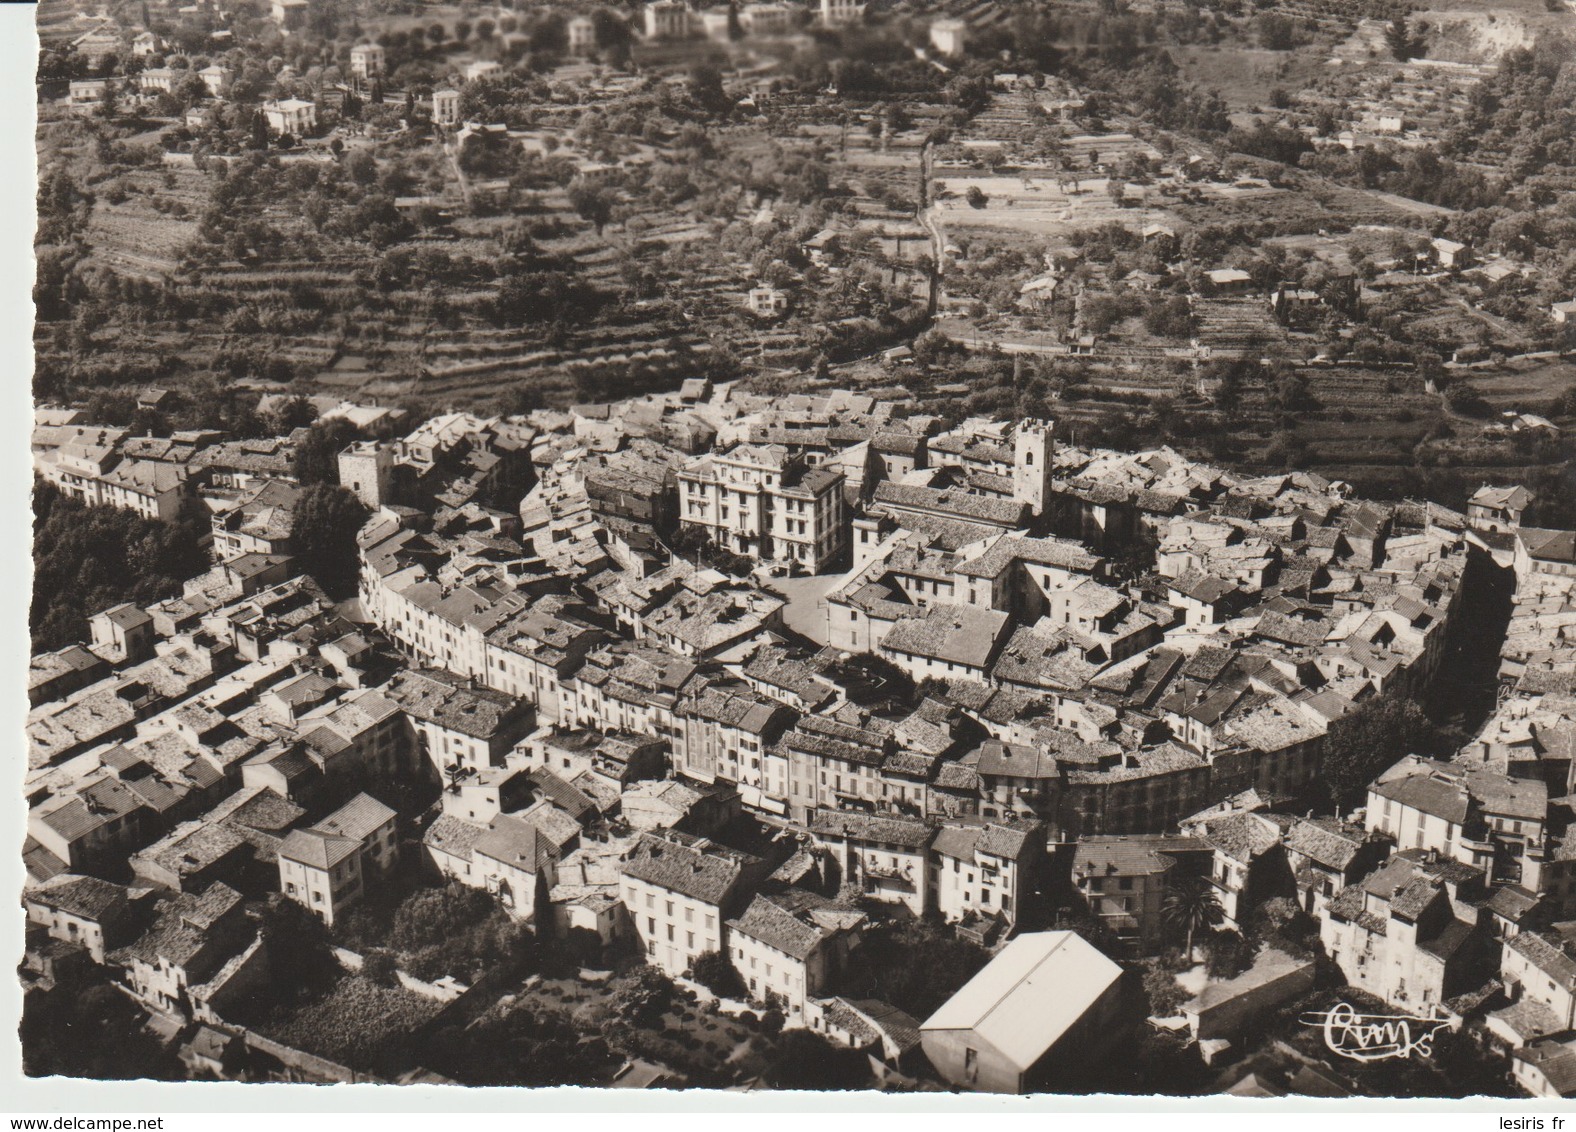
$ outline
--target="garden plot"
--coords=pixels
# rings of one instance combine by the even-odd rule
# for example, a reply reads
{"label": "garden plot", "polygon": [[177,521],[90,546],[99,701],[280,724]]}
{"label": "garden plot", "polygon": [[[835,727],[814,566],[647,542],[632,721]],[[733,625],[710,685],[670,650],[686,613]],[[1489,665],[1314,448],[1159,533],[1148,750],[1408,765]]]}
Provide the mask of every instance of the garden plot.
{"label": "garden plot", "polygon": [[[1164,207],[1125,207],[1110,199],[1107,177],[1089,178],[948,172],[936,177],[934,217],[944,229],[976,227],[1010,229],[1048,238],[1063,238],[1073,232],[1112,223],[1137,231],[1149,224],[1179,223],[1179,217]],[[983,208],[970,205],[971,189],[983,194]]]}

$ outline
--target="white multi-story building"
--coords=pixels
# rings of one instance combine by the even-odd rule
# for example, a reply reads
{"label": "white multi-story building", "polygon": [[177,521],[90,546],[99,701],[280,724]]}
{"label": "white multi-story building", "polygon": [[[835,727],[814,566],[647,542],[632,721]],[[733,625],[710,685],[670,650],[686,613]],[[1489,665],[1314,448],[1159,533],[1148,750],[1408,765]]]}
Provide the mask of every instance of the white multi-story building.
{"label": "white multi-story building", "polygon": [[680,0],[654,0],[644,7],[644,28],[646,38],[655,40],[686,38],[691,32],[691,16],[688,6]]}
{"label": "white multi-story building", "polygon": [[204,68],[197,72],[198,77],[202,79],[211,97],[217,98],[222,96],[231,79],[231,72],[224,68],[215,64]]}
{"label": "white multi-story building", "polygon": [[278,853],[281,889],[286,896],[301,903],[332,927],[337,914],[365,897],[368,877],[381,877],[395,864],[395,811],[368,795],[362,793],[312,829],[292,831],[281,844]]}
{"label": "white multi-story building", "polygon": [[934,888],[934,905],[947,920],[962,920],[972,912],[986,917],[998,916],[1008,924],[1015,923],[1023,908],[1025,900],[1034,891],[1036,863],[1045,857],[1046,831],[1040,823],[1020,823],[1016,825],[947,826],[937,834],[931,846],[933,861],[931,877]]}
{"label": "white multi-story building", "polygon": [[824,573],[840,557],[846,545],[849,520],[843,494],[844,474],[810,467],[803,457],[777,444],[739,444],[727,452],[697,457],[678,473],[680,500],[679,515],[681,526],[704,531],[718,546],[765,562],[796,565],[811,573]]}
{"label": "white multi-story building", "polygon": [[830,853],[842,883],[852,885],[870,899],[906,905],[915,916],[922,916],[932,908],[933,885],[930,875],[931,857],[929,848],[936,831],[922,820],[894,816],[821,809],[811,815],[809,823],[813,838]]}
{"label": "white multi-story building", "polygon": [[787,3],[746,3],[740,10],[740,24],[748,33],[755,35],[772,35],[788,33],[795,27],[797,10]]}
{"label": "white multi-story building", "polygon": [[263,111],[269,130],[275,135],[285,135],[302,136],[315,130],[317,122],[315,103],[297,98],[263,103]]}
{"label": "white multi-story building", "polygon": [[70,444],[63,447],[50,459],[41,459],[36,463],[41,475],[69,495],[93,506],[109,506],[134,511],[148,518],[171,521],[177,518],[191,487],[187,470],[180,466],[151,460],[123,459],[113,450],[105,447]]}
{"label": "white multi-story building", "polygon": [[753,1000],[779,1004],[788,1020],[803,1020],[807,999],[820,997],[844,964],[866,918],[863,913],[800,890],[790,890],[779,895],[755,896],[741,916],[728,921],[728,956]]}
{"label": "white multi-story building", "polygon": [[435,125],[451,127],[458,125],[461,119],[460,104],[460,92],[450,89],[444,89],[432,92],[432,119]]}
{"label": "white multi-story building", "polygon": [[862,0],[820,0],[820,15],[822,24],[829,27],[841,26],[862,20],[865,6]]}
{"label": "white multi-story building", "polygon": [[350,57],[351,74],[358,79],[365,80],[381,75],[384,69],[385,61],[384,49],[376,44],[359,44],[351,48]]}
{"label": "white multi-story building", "polygon": [[671,831],[663,835],[645,834],[622,864],[621,896],[650,963],[672,976],[682,975],[701,954],[722,951],[725,945],[726,918],[741,906],[763,871],[763,862],[751,856]]}

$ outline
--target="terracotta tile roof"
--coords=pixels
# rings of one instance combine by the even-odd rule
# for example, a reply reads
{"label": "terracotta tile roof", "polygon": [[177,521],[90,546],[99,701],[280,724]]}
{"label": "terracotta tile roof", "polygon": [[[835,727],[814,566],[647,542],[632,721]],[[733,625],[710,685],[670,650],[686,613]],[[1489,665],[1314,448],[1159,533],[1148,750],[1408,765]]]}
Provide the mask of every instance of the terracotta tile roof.
{"label": "terracotta tile roof", "polygon": [[359,793],[336,812],[318,824],[316,830],[327,834],[363,841],[396,816],[394,810],[367,794]]}
{"label": "terracotta tile roof", "polygon": [[28,901],[35,901],[86,920],[101,922],[119,915],[125,909],[129,891],[124,887],[95,877],[63,874],[52,878],[26,895]]}
{"label": "terracotta tile roof", "polygon": [[539,829],[537,823],[526,818],[504,814],[495,818],[487,830],[472,843],[472,856],[487,857],[531,874],[537,874],[558,856],[557,850],[552,840]]}
{"label": "terracotta tile roof", "polygon": [[757,858],[702,841],[688,843],[671,837],[665,838],[648,834],[643,836],[623,863],[622,872],[641,881],[715,905],[720,905],[729,899],[747,867],[757,863]]}
{"label": "terracotta tile roof", "polygon": [[1208,843],[1199,838],[1161,835],[1127,835],[1080,838],[1074,852],[1073,873],[1075,877],[1084,875],[1145,876],[1167,872],[1177,864],[1177,853],[1209,851]]}
{"label": "terracotta tile roof", "polygon": [[1468,815],[1469,799],[1468,792],[1456,783],[1441,780],[1425,771],[1411,774],[1372,786],[1371,790],[1382,798],[1388,798],[1400,804],[1443,819],[1453,824],[1464,824]]}
{"label": "terracotta tile roof", "polygon": [[1298,820],[1287,833],[1284,842],[1287,850],[1309,858],[1317,863],[1336,870],[1344,870],[1367,841],[1367,834],[1362,828],[1331,817]]}
{"label": "terracotta tile roof", "polygon": [[297,830],[289,833],[279,847],[278,856],[323,871],[328,871],[362,849],[362,841],[341,837],[315,830]]}
{"label": "terracotta tile roof", "polygon": [[1520,932],[1506,944],[1567,991],[1576,991],[1576,961],[1562,948],[1540,933],[1530,932]]}
{"label": "terracotta tile roof", "polygon": [[823,810],[816,811],[812,816],[810,824],[811,832],[820,838],[843,839],[865,843],[890,844],[913,850],[921,849],[929,845],[935,833],[934,829],[922,821],[892,816],[867,814],[850,811]]}
{"label": "terracotta tile roof", "polygon": [[800,961],[808,959],[819,946],[835,933],[801,915],[796,915],[771,897],[756,895],[740,917],[727,921],[731,930],[761,942]]}
{"label": "terracotta tile roof", "polygon": [[1281,843],[1285,828],[1293,819],[1254,813],[1239,813],[1207,821],[1204,826],[1203,836],[1210,845],[1238,861],[1248,862]]}
{"label": "terracotta tile roof", "polygon": [[474,844],[487,832],[486,828],[445,813],[432,823],[423,836],[423,844],[437,851],[468,861],[472,860]]}
{"label": "terracotta tile roof", "polygon": [[1551,1087],[1563,1098],[1576,1094],[1576,1043],[1544,1040],[1511,1052],[1513,1058],[1534,1068],[1543,1075]]}

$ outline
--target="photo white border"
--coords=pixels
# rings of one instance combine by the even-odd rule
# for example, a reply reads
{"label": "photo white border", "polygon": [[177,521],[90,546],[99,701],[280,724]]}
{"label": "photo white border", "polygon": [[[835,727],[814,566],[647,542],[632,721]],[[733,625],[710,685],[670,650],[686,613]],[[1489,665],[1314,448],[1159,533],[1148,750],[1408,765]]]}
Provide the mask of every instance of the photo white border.
{"label": "photo white border", "polygon": [[[708,1121],[725,1114],[856,1113],[879,1124],[901,1121],[907,1130],[971,1114],[1096,1117],[1103,1128],[1154,1125],[1158,1116],[1175,1132],[1214,1128],[1225,1115],[1271,1120],[1283,1114],[1318,1114],[1334,1119],[1356,1113],[1383,1113],[1406,1125],[1436,1127],[1424,1114],[1477,1115],[1470,1126],[1487,1130],[1499,1127],[1491,1116],[1571,1112],[1571,1102],[1482,1098],[1460,1101],[1434,1099],[1264,1100],[1231,1097],[1169,1098],[852,1093],[808,1093],[703,1091],[659,1092],[562,1088],[533,1090],[444,1086],[296,1085],[221,1083],[99,1082],[23,1077],[15,1025],[3,1028],[6,1054],[0,1067],[0,1116],[178,1113],[412,1114],[558,1112],[648,1115],[658,1129],[696,1126],[680,1114],[704,1114]],[[16,377],[6,385],[0,428],[13,440],[0,443],[6,477],[0,492],[0,516],[16,533],[11,550],[0,554],[0,587],[13,597],[0,608],[4,637],[18,643],[0,662],[6,711],[15,722],[11,761],[17,783],[25,774],[25,673],[29,656],[27,610],[31,586],[30,531],[33,235],[36,223],[36,7],[30,3],[0,3],[0,104],[12,109],[0,118],[0,168],[0,214],[13,217],[0,230],[0,353]],[[14,819],[2,868],[14,894],[23,888],[20,844],[25,835],[26,807],[19,789],[9,810]],[[5,924],[6,953],[21,961],[25,918],[18,900]],[[0,1013],[19,1020],[22,994],[15,976],[0,979]]]}

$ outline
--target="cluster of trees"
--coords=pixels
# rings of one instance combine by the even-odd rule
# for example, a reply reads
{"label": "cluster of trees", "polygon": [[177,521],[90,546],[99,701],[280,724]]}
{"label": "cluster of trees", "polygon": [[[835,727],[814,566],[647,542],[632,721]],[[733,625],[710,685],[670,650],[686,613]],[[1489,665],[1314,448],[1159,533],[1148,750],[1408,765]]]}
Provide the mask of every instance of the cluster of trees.
{"label": "cluster of trees", "polygon": [[1195,322],[1187,297],[1177,294],[1143,294],[1132,290],[1093,295],[1084,302],[1081,315],[1085,330],[1096,335],[1104,335],[1128,318],[1141,318],[1146,331],[1154,336],[1176,339],[1187,339],[1194,333]]}
{"label": "cluster of trees", "polygon": [[1354,185],[1384,191],[1452,209],[1480,209],[1499,202],[1505,187],[1496,180],[1443,156],[1433,145],[1401,150],[1388,146],[1364,146],[1350,152],[1332,149],[1315,153],[1303,135],[1273,127],[1262,127],[1254,134],[1267,130],[1294,134],[1303,143],[1302,155],[1288,159],[1293,143],[1289,138],[1279,155],[1248,149],[1259,155],[1297,163],[1315,173]]}
{"label": "cluster of trees", "polygon": [[749,556],[737,553],[717,545],[700,527],[687,526],[675,533],[670,542],[674,554],[692,561],[697,565],[719,570],[731,576],[740,578],[749,576],[755,564]]}
{"label": "cluster of trees", "polygon": [[295,510],[292,537],[298,567],[314,578],[330,598],[343,599],[352,596],[356,590],[359,565],[355,537],[370,516],[370,512],[353,493],[341,486],[318,483],[307,487],[298,500]]}
{"label": "cluster of trees", "polygon": [[87,617],[126,600],[144,606],[181,593],[182,582],[206,570],[210,564],[201,544],[209,529],[205,518],[195,507],[173,523],[147,519],[131,511],[107,507],[88,507],[40,479],[34,487],[34,587],[30,618],[33,652],[48,651],[88,639]]}
{"label": "cluster of trees", "polygon": [[1368,785],[1380,773],[1407,754],[1446,756],[1459,747],[1459,736],[1439,728],[1414,700],[1392,691],[1367,701],[1329,726],[1324,742],[1321,779],[1331,802],[1342,812],[1365,799]]}
{"label": "cluster of trees", "polygon": [[470,1085],[532,1087],[604,1085],[619,1061],[604,1038],[585,1035],[567,1010],[552,1007],[524,1005],[492,1011],[470,1024],[444,1024],[431,1033],[423,1058],[456,1079]]}
{"label": "cluster of trees", "polygon": [[103,1080],[183,1080],[186,1074],[172,1053],[145,1029],[146,1017],[126,994],[110,985],[101,968],[93,968],[79,975],[59,978],[51,990],[30,990],[24,995],[19,1032],[23,1072],[30,1077],[57,1077]]}
{"label": "cluster of trees", "polygon": [[1226,145],[1233,151],[1293,166],[1297,165],[1303,156],[1314,153],[1312,142],[1299,131],[1261,122],[1250,128],[1235,127],[1226,135]]}
{"label": "cluster of trees", "polygon": [[1254,21],[1254,29],[1261,47],[1267,50],[1289,51],[1308,44],[1318,36],[1318,24],[1311,18],[1299,20],[1274,11],[1266,11],[1257,16]]}
{"label": "cluster of trees", "polygon": [[922,920],[884,923],[870,929],[860,947],[851,956],[842,983],[847,997],[880,999],[921,1020],[930,1016],[990,960],[990,952],[960,937],[943,923]]}
{"label": "cluster of trees", "polygon": [[527,927],[511,918],[490,893],[454,883],[443,886],[418,888],[391,910],[373,904],[354,907],[334,928],[334,937],[348,948],[363,952],[369,963],[362,974],[387,983],[394,966],[428,982],[447,975],[469,984],[482,974],[492,970],[523,971],[535,966],[538,943]]}

